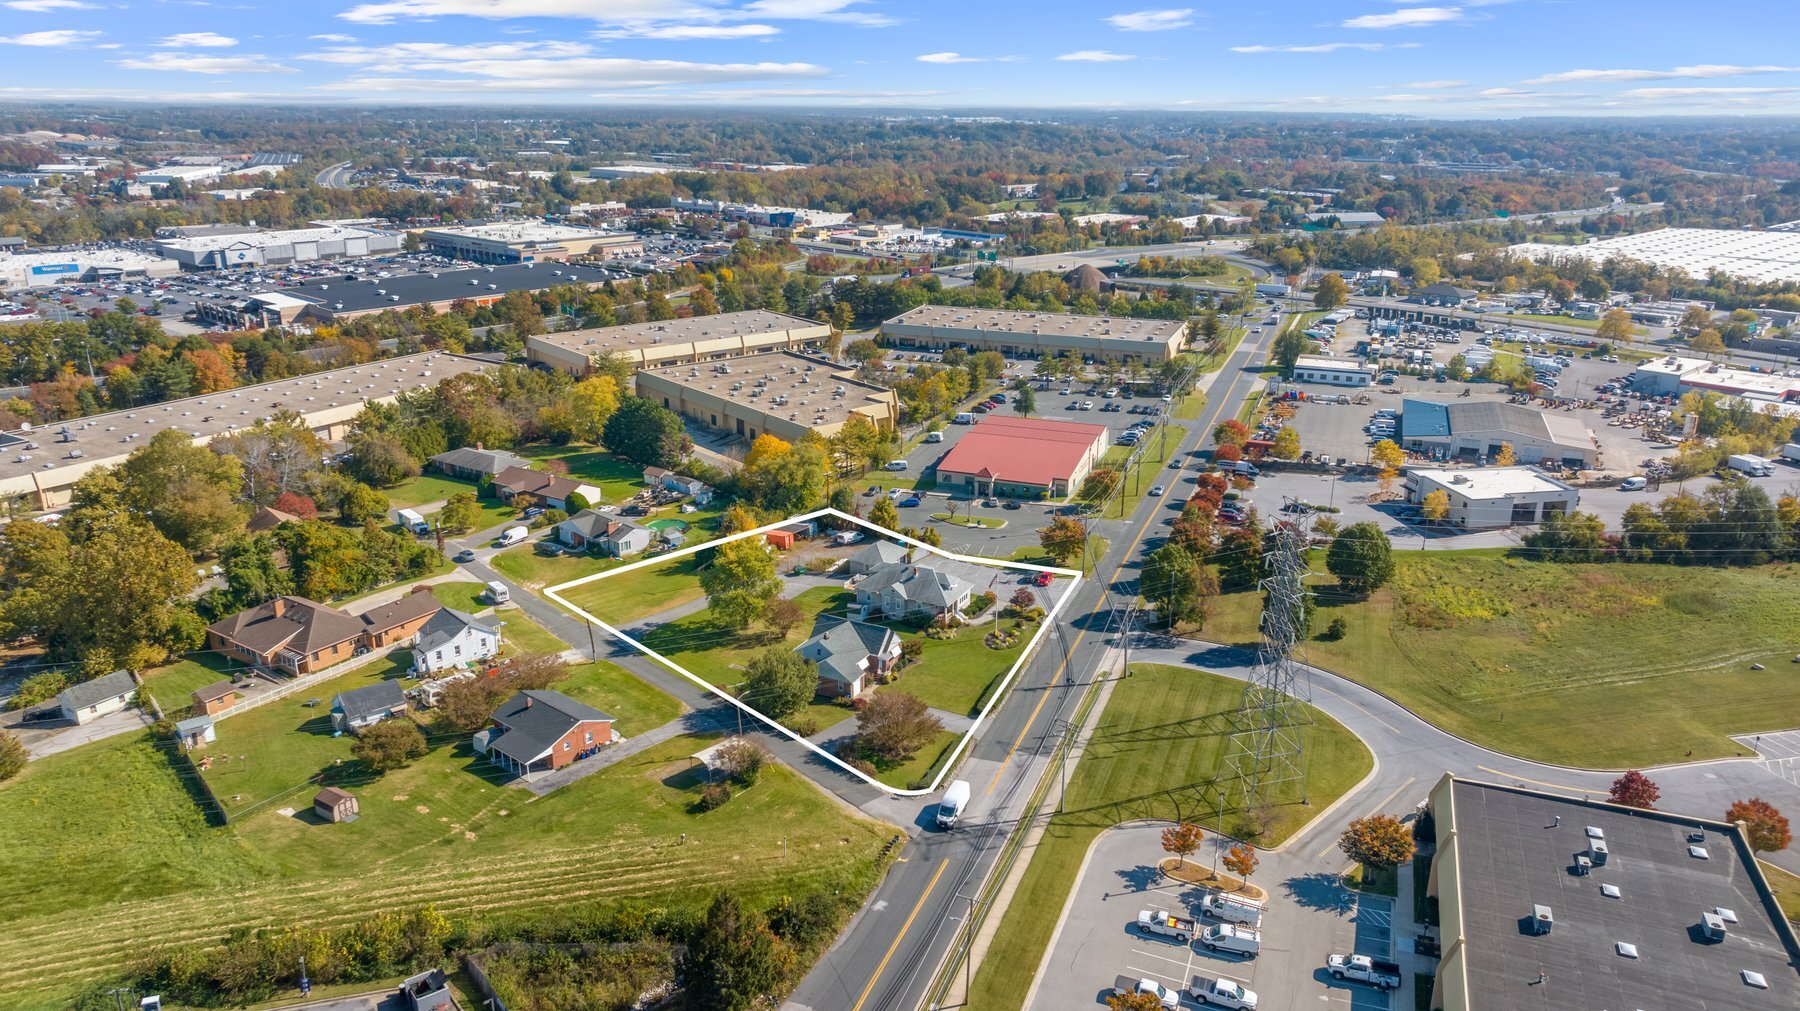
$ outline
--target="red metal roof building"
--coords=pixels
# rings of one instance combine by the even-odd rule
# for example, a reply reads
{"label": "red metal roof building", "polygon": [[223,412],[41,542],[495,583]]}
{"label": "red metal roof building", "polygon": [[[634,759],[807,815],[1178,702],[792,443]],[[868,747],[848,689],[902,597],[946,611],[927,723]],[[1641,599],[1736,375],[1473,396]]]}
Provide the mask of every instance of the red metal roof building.
{"label": "red metal roof building", "polygon": [[1110,431],[1102,425],[991,415],[984,416],[937,464],[938,484],[954,488],[966,488],[973,494],[993,494],[1020,497],[1066,498],[1099,462],[1110,444]]}

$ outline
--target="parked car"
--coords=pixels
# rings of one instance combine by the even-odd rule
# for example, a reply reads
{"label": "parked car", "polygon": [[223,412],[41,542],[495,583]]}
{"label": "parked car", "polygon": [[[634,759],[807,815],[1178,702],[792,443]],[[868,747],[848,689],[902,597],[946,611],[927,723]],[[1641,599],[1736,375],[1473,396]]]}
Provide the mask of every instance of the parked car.
{"label": "parked car", "polygon": [[907,470],[909,465],[905,459],[890,460],[883,468],[888,471],[903,471]]}
{"label": "parked car", "polygon": [[1618,490],[1625,491],[1641,491],[1647,488],[1648,482],[1646,478],[1639,476],[1625,478],[1621,483]]}
{"label": "parked car", "polygon": [[476,557],[475,552],[471,549],[466,548],[454,555],[454,561],[458,563],[466,563],[474,561]]}
{"label": "parked car", "polygon": [[922,501],[920,497],[916,495],[911,495],[898,502],[899,506],[904,507],[916,507],[920,505]]}
{"label": "parked car", "polygon": [[1042,587],[1049,586],[1053,580],[1052,574],[1048,572],[1039,572],[1034,577],[1033,582],[1035,586]]}

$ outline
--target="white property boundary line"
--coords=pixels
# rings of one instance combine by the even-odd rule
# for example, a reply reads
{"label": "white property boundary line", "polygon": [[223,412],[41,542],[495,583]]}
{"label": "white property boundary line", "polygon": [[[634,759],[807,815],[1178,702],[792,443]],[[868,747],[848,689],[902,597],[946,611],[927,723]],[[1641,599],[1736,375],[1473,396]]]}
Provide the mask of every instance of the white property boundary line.
{"label": "white property boundary line", "polygon": [[[897,797],[917,797],[935,793],[948,771],[955,767],[967,747],[1051,627],[1083,577],[1080,571],[948,552],[830,507],[784,519],[723,538],[664,554],[545,588],[544,595],[620,641],[625,643],[721,699],[772,726],[786,736],[837,767],[876,788]],[[852,767],[781,723],[677,664],[621,630],[601,620],[564,598],[561,592],[588,583],[672,561],[740,539],[756,538],[789,525],[822,518],[834,518],[865,528],[871,532],[953,560],[978,565],[1047,573],[1071,578],[1062,594],[1054,600],[1038,629],[957,744],[930,785],[920,790],[900,790],[881,782]]]}

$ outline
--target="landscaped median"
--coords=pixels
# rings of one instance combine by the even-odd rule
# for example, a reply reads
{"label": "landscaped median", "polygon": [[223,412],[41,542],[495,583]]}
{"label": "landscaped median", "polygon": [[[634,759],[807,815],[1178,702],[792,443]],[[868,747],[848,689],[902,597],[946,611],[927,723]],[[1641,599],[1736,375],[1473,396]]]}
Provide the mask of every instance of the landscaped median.
{"label": "landscaped median", "polygon": [[[967,1006],[985,1009],[1020,1009],[1089,848],[1103,830],[1126,821],[1157,819],[1192,822],[1210,829],[1220,821],[1219,798],[1230,790],[1230,714],[1240,704],[1244,682],[1193,669],[1159,665],[1133,665],[1131,677],[1116,683],[1084,752],[1070,773],[1063,813],[1053,814],[976,973]],[[1299,803],[1298,783],[1283,784],[1260,818],[1228,805],[1223,813],[1223,833],[1263,848],[1280,844],[1365,777],[1373,767],[1372,755],[1347,729],[1309,706],[1314,723],[1305,730],[1308,778],[1305,806]]]}

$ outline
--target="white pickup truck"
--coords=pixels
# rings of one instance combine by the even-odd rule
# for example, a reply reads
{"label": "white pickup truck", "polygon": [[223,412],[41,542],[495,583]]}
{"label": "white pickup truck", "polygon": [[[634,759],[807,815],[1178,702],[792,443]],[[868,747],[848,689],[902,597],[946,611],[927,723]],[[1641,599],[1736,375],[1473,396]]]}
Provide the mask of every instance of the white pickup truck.
{"label": "white pickup truck", "polygon": [[1360,982],[1381,989],[1396,989],[1401,983],[1400,966],[1394,962],[1374,959],[1368,956],[1355,954],[1343,955],[1336,953],[1328,955],[1326,967],[1332,977],[1337,980]]}
{"label": "white pickup truck", "polygon": [[1253,1011],[1258,1005],[1258,995],[1228,978],[1196,977],[1194,983],[1186,991],[1191,998],[1202,1004],[1246,1011]]}
{"label": "white pickup truck", "polygon": [[1151,979],[1122,975],[1118,975],[1113,986],[1113,994],[1120,996],[1129,996],[1135,994],[1153,994],[1164,1009],[1178,1009],[1180,1005],[1180,993]]}
{"label": "white pickup truck", "polygon": [[1156,934],[1171,937],[1184,944],[1190,941],[1195,933],[1195,921],[1191,919],[1183,919],[1164,911],[1146,911],[1138,913],[1137,924],[1140,931],[1149,934]]}

